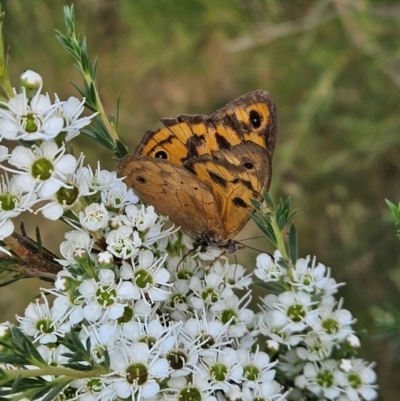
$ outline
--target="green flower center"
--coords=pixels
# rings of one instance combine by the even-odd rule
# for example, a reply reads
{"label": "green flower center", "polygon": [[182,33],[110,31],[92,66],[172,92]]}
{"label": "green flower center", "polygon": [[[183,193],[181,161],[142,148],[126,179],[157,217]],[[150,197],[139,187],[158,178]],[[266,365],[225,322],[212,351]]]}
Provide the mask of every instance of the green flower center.
{"label": "green flower center", "polygon": [[329,388],[333,386],[334,382],[334,377],[331,371],[327,370],[323,370],[319,371],[316,377],[317,382],[319,386],[325,388]]}
{"label": "green flower center", "polygon": [[52,320],[48,319],[45,318],[45,319],[38,320],[36,323],[36,329],[41,332],[44,333],[51,333],[54,331],[54,327],[52,325]]}
{"label": "green flower center", "polygon": [[308,286],[309,285],[313,282],[312,281],[310,275],[306,274],[308,275],[304,275],[303,278],[303,284]]}
{"label": "green flower center", "polygon": [[50,178],[54,170],[54,167],[50,160],[46,158],[42,158],[37,160],[32,164],[31,171],[31,173],[34,178],[44,181]]}
{"label": "green flower center", "polygon": [[134,280],[137,286],[142,289],[146,289],[150,288],[153,284],[154,280],[152,275],[146,270],[145,269],[141,269],[137,271],[136,271],[134,275]]}
{"label": "green flower center", "polygon": [[187,300],[185,296],[181,294],[176,294],[171,297],[171,306],[174,307],[175,305],[186,304]]}
{"label": "green flower center", "polygon": [[157,339],[151,336],[147,336],[139,339],[139,343],[140,342],[147,344],[149,349],[151,350],[153,348],[157,341]]}
{"label": "green flower center", "polygon": [[37,115],[32,113],[31,113],[26,116],[25,125],[25,131],[29,133],[37,132],[38,128],[37,123]]}
{"label": "green flower center", "polygon": [[355,389],[357,389],[361,387],[362,383],[362,381],[360,377],[357,373],[353,372],[352,372],[348,374],[348,380],[350,385]]}
{"label": "green flower center", "polygon": [[322,325],[326,332],[326,333],[330,334],[334,334],[338,332],[339,330],[339,325],[337,321],[331,318],[327,318],[329,319],[324,320]]}
{"label": "green flower center", "polygon": [[221,315],[221,320],[224,325],[230,321],[231,326],[236,324],[237,316],[237,314],[235,310],[231,309],[227,309],[223,311]]}
{"label": "green flower center", "polygon": [[143,385],[147,382],[149,374],[147,367],[144,364],[140,363],[135,363],[135,364],[128,366],[126,370],[126,378],[129,383],[132,384],[134,383],[138,385]]}
{"label": "green flower center", "polygon": [[171,351],[167,356],[167,359],[171,368],[177,370],[181,369],[186,365],[188,358],[186,354],[182,351],[178,350],[173,350],[175,351]]}
{"label": "green flower center", "polygon": [[202,299],[211,303],[214,303],[218,301],[219,299],[218,292],[215,290],[211,288],[207,288],[209,289],[205,289],[202,293]]}
{"label": "green flower center", "polygon": [[248,365],[243,367],[243,376],[249,380],[250,381],[254,381],[260,378],[260,372],[258,368],[256,366],[252,365]]}
{"label": "green flower center", "polygon": [[210,369],[210,374],[215,380],[220,381],[224,381],[228,376],[228,369],[225,365],[220,363],[215,363]]}
{"label": "green flower center", "polygon": [[72,187],[74,188],[68,188],[62,187],[58,190],[56,194],[57,200],[59,204],[66,205],[70,206],[71,205],[75,202],[79,195],[79,191],[78,187],[74,186]]}
{"label": "green flower center", "polygon": [[0,208],[4,211],[10,211],[14,209],[17,202],[18,202],[18,198],[14,195],[9,193],[5,193],[1,195],[0,196]]}
{"label": "green flower center", "polygon": [[105,307],[111,306],[115,301],[117,297],[117,293],[115,289],[109,286],[103,286],[105,287],[100,287],[96,292],[96,299],[99,304]]}
{"label": "green flower center", "polygon": [[306,312],[302,304],[296,304],[291,306],[290,306],[287,311],[287,317],[292,321],[296,323],[302,322],[305,316],[306,316]]}
{"label": "green flower center", "polygon": [[133,308],[129,306],[125,306],[123,314],[118,320],[118,323],[123,324],[121,323],[126,323],[132,320],[134,313]]}
{"label": "green flower center", "polygon": [[199,390],[195,387],[186,387],[181,390],[178,397],[178,401],[201,401],[203,398]]}
{"label": "green flower center", "polygon": [[177,274],[178,279],[186,280],[190,280],[193,275],[193,273],[188,269],[181,269]]}

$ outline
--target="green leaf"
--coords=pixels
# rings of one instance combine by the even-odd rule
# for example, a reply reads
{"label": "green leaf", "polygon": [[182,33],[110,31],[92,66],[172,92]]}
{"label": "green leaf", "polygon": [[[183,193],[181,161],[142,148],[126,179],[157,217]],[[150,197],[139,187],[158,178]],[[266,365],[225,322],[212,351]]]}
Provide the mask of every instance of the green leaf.
{"label": "green leaf", "polygon": [[255,209],[258,211],[262,211],[261,210],[263,203],[255,199],[251,198],[250,197],[250,201]]}
{"label": "green leaf", "polygon": [[294,224],[292,223],[290,228],[289,235],[289,256],[293,264],[295,264],[298,258],[298,244],[297,231]]}
{"label": "green leaf", "polygon": [[398,207],[393,203],[386,199],[385,200],[395,218],[399,220],[400,220],[400,202]]}
{"label": "green leaf", "polygon": [[119,160],[126,156],[128,153],[128,149],[126,145],[119,140],[117,140],[116,143],[114,150],[114,154],[116,155],[117,160]]}
{"label": "green leaf", "polygon": [[289,196],[287,200],[285,202],[283,206],[283,210],[285,215],[288,215],[290,210],[291,204],[291,197]]}
{"label": "green leaf", "polygon": [[265,189],[263,192],[263,197],[265,201],[270,208],[273,208],[274,206],[273,202],[268,193]]}

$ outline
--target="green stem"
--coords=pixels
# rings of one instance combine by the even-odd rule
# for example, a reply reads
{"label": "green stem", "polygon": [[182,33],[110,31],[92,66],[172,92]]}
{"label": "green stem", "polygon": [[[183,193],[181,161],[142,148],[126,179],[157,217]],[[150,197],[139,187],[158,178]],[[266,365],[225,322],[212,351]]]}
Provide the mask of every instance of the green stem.
{"label": "green stem", "polygon": [[6,95],[7,100],[12,98],[15,96],[13,90],[11,83],[9,79],[8,71],[7,58],[4,51],[4,43],[2,30],[5,13],[1,11],[0,16],[0,85]]}
{"label": "green stem", "polygon": [[287,260],[288,259],[288,255],[286,250],[285,241],[284,243],[283,233],[279,228],[276,220],[275,213],[271,213],[271,225],[273,229],[277,242],[276,246],[278,250],[279,250],[281,254],[283,259]]}
{"label": "green stem", "polygon": [[99,369],[87,371],[74,370],[69,368],[55,367],[50,366],[45,368],[30,370],[7,370],[7,377],[1,380],[0,383],[10,382],[16,379],[14,378],[40,377],[49,375],[54,376],[66,376],[74,379],[87,378],[97,377],[108,372],[104,369]]}

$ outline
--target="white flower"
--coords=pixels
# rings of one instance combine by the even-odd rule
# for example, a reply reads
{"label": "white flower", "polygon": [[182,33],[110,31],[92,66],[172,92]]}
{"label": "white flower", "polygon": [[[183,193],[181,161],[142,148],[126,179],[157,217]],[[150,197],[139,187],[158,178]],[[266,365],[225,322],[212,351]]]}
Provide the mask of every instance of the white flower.
{"label": "white flower", "polygon": [[353,333],[351,326],[355,321],[349,311],[342,308],[343,301],[341,300],[335,309],[335,304],[329,305],[321,305],[319,312],[319,317],[313,328],[322,341],[342,341],[351,334]]}
{"label": "white flower", "polygon": [[153,206],[149,206],[145,207],[142,204],[140,208],[135,205],[129,205],[125,207],[125,218],[124,223],[129,226],[136,228],[139,231],[145,231],[156,223],[158,216],[155,212]]}
{"label": "white flower", "polygon": [[275,370],[271,369],[277,364],[275,363],[270,363],[270,359],[268,355],[257,348],[254,353],[248,350],[241,348],[237,350],[238,356],[243,368],[244,386],[250,388],[255,388],[259,385],[263,383],[272,381],[275,376]]}
{"label": "white flower", "polygon": [[298,259],[294,268],[290,282],[292,285],[302,291],[310,293],[317,293],[323,292],[327,295],[331,295],[337,292],[337,288],[342,285],[337,283],[330,276],[330,269],[320,263],[316,264],[316,256],[311,260],[310,255],[306,259],[302,258]]}
{"label": "white flower", "polygon": [[293,334],[284,318],[283,320],[280,312],[276,310],[268,310],[261,314],[259,323],[260,327],[260,333],[265,336],[278,343],[279,344],[283,344],[289,347],[297,345],[303,338],[305,336],[301,334]]}
{"label": "white flower", "polygon": [[23,93],[18,94],[7,102],[0,102],[4,108],[0,108],[0,128],[1,136],[10,140],[20,140],[31,141],[39,139],[46,141],[53,139],[60,133],[63,127],[63,118],[56,116],[56,110],[57,104],[52,105],[49,97],[38,93],[33,96],[31,100],[27,97],[25,87]]}
{"label": "white flower", "polygon": [[334,344],[330,341],[321,341],[320,337],[316,333],[310,332],[305,336],[304,341],[307,348],[299,347],[297,348],[297,352],[300,358],[311,361],[316,361],[326,359],[330,356]]}
{"label": "white flower", "polygon": [[200,356],[211,356],[218,352],[219,349],[222,348],[231,342],[227,337],[228,324],[222,324],[219,320],[215,319],[211,321],[207,320],[207,315],[204,309],[201,317],[197,316],[195,318],[191,318],[186,321],[184,325],[185,333],[191,338],[188,341],[188,345],[194,341],[200,345],[201,349],[199,351]]}
{"label": "white flower", "polygon": [[282,267],[276,262],[273,260],[278,260],[280,254],[276,254],[280,251],[276,251],[273,259],[267,254],[261,254],[257,256],[256,261],[256,265],[257,267],[254,272],[257,277],[262,280],[266,282],[278,281],[282,279],[286,274],[286,270]]}
{"label": "white flower", "polygon": [[217,401],[217,398],[212,395],[213,390],[209,383],[203,378],[201,374],[196,372],[192,374],[191,382],[188,382],[185,377],[173,377],[168,380],[168,391],[173,393],[173,395],[169,396],[162,401],[169,401],[196,400],[207,401]]}
{"label": "white flower", "polygon": [[286,291],[282,293],[277,297],[274,295],[268,295],[263,299],[267,307],[276,310],[274,317],[277,321],[277,324],[294,332],[302,331],[308,326],[313,326],[317,320],[318,314],[318,309],[311,309],[315,303],[307,293],[301,292]]}
{"label": "white flower", "polygon": [[114,189],[114,188],[103,189],[101,192],[101,197],[102,203],[104,203],[107,207],[116,211],[123,210],[126,206],[137,202],[138,198],[134,194],[131,188],[128,188],[125,184],[118,188]]}
{"label": "white flower", "polygon": [[28,192],[32,189],[38,191],[39,196],[43,198],[48,198],[56,192],[62,187],[68,187],[65,182],[69,174],[74,172],[77,165],[77,161],[73,155],[65,154],[65,146],[58,148],[55,142],[43,142],[39,147],[34,145],[29,149],[22,146],[17,146],[11,154],[10,163],[23,171],[7,169],[19,175],[16,178],[16,184]]}
{"label": "white flower", "polygon": [[283,387],[279,383],[274,380],[269,380],[262,383],[255,388],[245,387],[243,391],[242,395],[240,399],[243,401],[264,400],[267,401],[285,401],[288,393],[282,394]]}
{"label": "white flower", "polygon": [[376,373],[372,369],[375,364],[368,364],[361,359],[346,360],[350,362],[348,367],[345,371],[346,384],[344,386],[344,391],[349,401],[359,401],[363,400],[370,401],[375,400],[377,397]]}
{"label": "white flower", "polygon": [[331,360],[322,361],[318,364],[309,362],[304,367],[303,374],[295,378],[295,385],[300,388],[306,388],[319,397],[324,397],[330,400],[336,399],[341,394],[341,388],[345,383],[345,377],[344,373],[340,371],[337,365],[337,361],[330,359]]}
{"label": "white flower", "polygon": [[240,298],[236,295],[232,295],[224,299],[217,302],[211,307],[211,311],[221,318],[222,323],[229,324],[228,332],[229,336],[237,337],[241,337],[247,334],[249,330],[247,326],[253,322],[254,312],[246,307],[251,300],[250,292],[249,292]]}
{"label": "white flower", "polygon": [[67,101],[61,102],[57,98],[59,106],[57,112],[58,116],[62,118],[64,122],[64,125],[62,131],[67,133],[64,141],[68,141],[74,138],[80,134],[80,130],[91,122],[92,118],[99,113],[95,113],[90,116],[79,118],[84,110],[85,98],[81,101],[74,97],[70,97]]}
{"label": "white flower", "polygon": [[83,178],[79,173],[80,168],[81,170],[84,157],[82,153],[77,162],[77,171],[66,177],[65,184],[66,186],[61,187],[57,192],[46,198],[49,202],[37,210],[37,212],[42,211],[43,216],[51,220],[57,220],[62,216],[64,212],[75,207],[83,196],[95,195],[95,191],[91,191]]}
{"label": "white flower", "polygon": [[64,259],[57,259],[55,260],[63,266],[75,265],[76,261],[75,254],[77,250],[84,250],[89,254],[94,244],[94,240],[90,237],[88,233],[81,231],[77,230],[73,230],[68,232],[64,235],[66,240],[60,244],[60,251]]}
{"label": "white flower", "polygon": [[90,166],[81,169],[80,174],[85,180],[90,189],[97,191],[106,190],[112,189],[118,191],[122,191],[126,186],[126,184],[122,182],[122,178],[117,178],[117,174],[118,173],[100,169],[100,162],[94,174]]}
{"label": "white flower", "polygon": [[85,210],[79,213],[79,218],[81,225],[85,228],[90,231],[97,231],[106,228],[108,224],[109,220],[109,215],[107,210],[103,204],[93,203],[85,208]]}
{"label": "white flower", "polygon": [[169,365],[167,359],[153,356],[147,344],[139,342],[132,345],[120,347],[120,351],[110,354],[111,367],[120,378],[112,378],[112,385],[118,397],[125,399],[129,397],[137,400],[150,398],[156,395],[160,390],[160,386],[155,379],[162,379],[168,376],[169,370]]}
{"label": "white flower", "polygon": [[232,289],[241,289],[248,288],[252,281],[252,274],[245,275],[246,271],[243,266],[236,263],[230,264],[228,260],[224,258],[225,260],[225,264],[222,264],[220,260],[217,260],[212,266],[212,270],[223,276],[226,287]]}
{"label": "white flower", "polygon": [[32,191],[26,191],[20,187],[17,183],[16,177],[14,176],[9,180],[7,175],[1,177],[0,186],[0,221],[16,217],[21,213],[26,210],[32,211],[31,207],[35,204],[37,198],[36,194]]}
{"label": "white flower", "polygon": [[120,258],[125,259],[130,258],[138,253],[141,246],[142,242],[137,231],[134,231],[132,227],[124,226],[120,226],[116,230],[112,230],[106,234],[107,250],[114,255]]}
{"label": "white flower", "polygon": [[170,293],[169,288],[171,285],[169,282],[170,274],[166,268],[162,267],[165,261],[166,256],[156,259],[151,251],[146,250],[139,253],[139,263],[133,267],[133,271],[132,282],[142,294],[142,299],[146,300],[148,298],[153,302],[160,301],[164,301],[169,297]]}
{"label": "white flower", "polygon": [[243,374],[243,369],[237,351],[232,348],[226,347],[218,353],[208,356],[202,358],[199,368],[204,378],[208,378],[212,387],[216,390],[228,391],[232,386],[232,381],[239,384]]}
{"label": "white flower", "polygon": [[39,304],[39,302],[29,304],[25,311],[25,317],[17,317],[17,319],[20,323],[21,330],[34,338],[34,342],[38,341],[42,344],[53,343],[57,342],[57,336],[64,336],[65,333],[70,331],[70,326],[68,322],[65,322],[67,309],[65,308],[61,309],[54,305],[50,310],[46,296],[42,295],[43,302],[45,303]]}
{"label": "white flower", "polygon": [[139,299],[140,293],[130,282],[122,281],[117,285],[115,282],[115,275],[113,271],[109,269],[101,269],[98,273],[98,281],[91,279],[84,280],[79,287],[79,291],[85,299],[86,304],[83,309],[84,316],[87,320],[92,322],[97,321],[106,317],[113,320],[120,318],[124,312],[125,304],[124,300],[131,299]]}

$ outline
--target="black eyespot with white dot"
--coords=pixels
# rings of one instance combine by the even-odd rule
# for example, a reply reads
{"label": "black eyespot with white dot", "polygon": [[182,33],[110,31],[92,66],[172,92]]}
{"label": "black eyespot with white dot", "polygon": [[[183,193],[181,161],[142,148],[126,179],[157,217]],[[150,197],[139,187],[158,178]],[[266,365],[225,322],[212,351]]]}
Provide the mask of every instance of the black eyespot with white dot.
{"label": "black eyespot with white dot", "polygon": [[250,170],[254,168],[254,164],[251,162],[246,162],[243,164],[246,169]]}
{"label": "black eyespot with white dot", "polygon": [[255,110],[251,110],[249,114],[249,119],[250,123],[254,129],[256,129],[260,127],[262,123],[262,116],[259,112]]}
{"label": "black eyespot with white dot", "polygon": [[167,153],[165,151],[161,150],[160,150],[155,153],[155,158],[166,159],[168,158]]}

